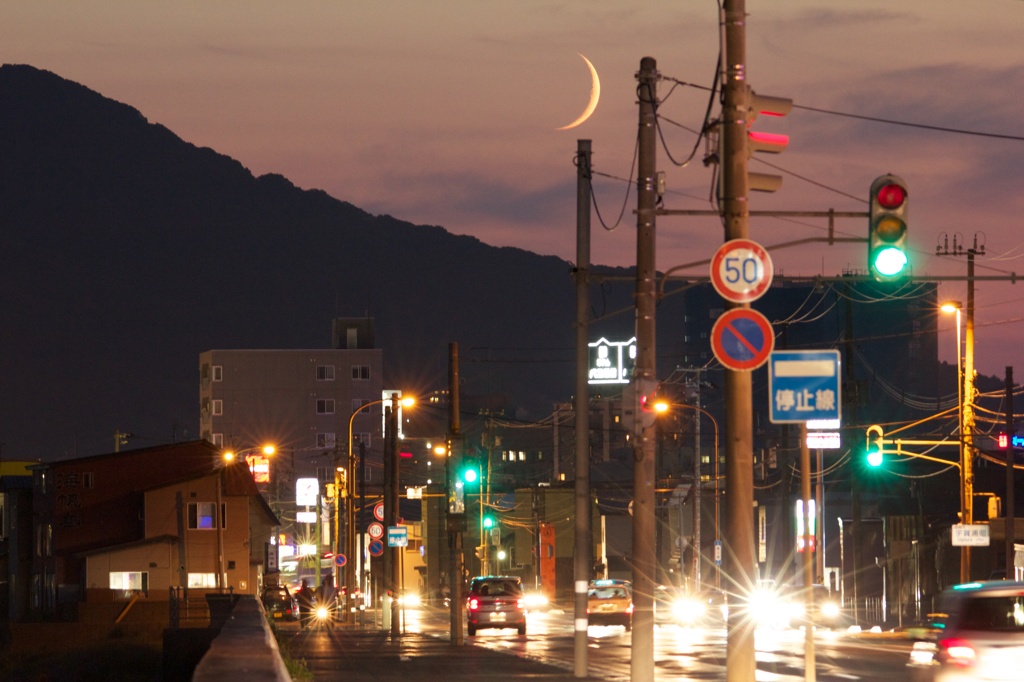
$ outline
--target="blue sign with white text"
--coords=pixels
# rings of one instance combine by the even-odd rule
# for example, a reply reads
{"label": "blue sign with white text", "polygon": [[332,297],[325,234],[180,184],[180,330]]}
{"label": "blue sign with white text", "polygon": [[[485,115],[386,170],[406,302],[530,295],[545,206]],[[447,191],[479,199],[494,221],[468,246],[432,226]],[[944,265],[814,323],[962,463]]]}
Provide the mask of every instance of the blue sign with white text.
{"label": "blue sign with white text", "polygon": [[820,351],[773,351],[769,359],[769,383],[770,421],[774,423],[798,423],[810,420],[839,419],[841,414],[840,365],[840,355],[838,350]]}

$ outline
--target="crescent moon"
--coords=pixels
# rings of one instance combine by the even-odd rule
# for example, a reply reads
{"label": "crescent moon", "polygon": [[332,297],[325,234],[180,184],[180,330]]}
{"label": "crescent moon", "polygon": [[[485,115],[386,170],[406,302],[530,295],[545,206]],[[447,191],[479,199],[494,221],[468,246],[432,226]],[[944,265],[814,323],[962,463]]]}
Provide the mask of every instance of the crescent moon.
{"label": "crescent moon", "polygon": [[585,122],[593,113],[596,110],[600,96],[600,80],[597,71],[591,62],[582,54],[578,53],[589,69],[592,80],[589,102],[583,112],[577,119],[565,126],[555,129],[560,131],[574,128]]}

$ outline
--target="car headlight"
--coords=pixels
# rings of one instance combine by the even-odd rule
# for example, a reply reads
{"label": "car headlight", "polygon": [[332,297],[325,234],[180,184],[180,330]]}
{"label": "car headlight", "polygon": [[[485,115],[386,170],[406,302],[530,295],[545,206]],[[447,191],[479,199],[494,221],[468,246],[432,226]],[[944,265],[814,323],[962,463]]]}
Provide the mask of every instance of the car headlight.
{"label": "car headlight", "polygon": [[822,604],[820,608],[822,615],[828,618],[837,618],[840,614],[840,606],[835,602],[829,601]]}
{"label": "car headlight", "polygon": [[538,609],[547,606],[548,602],[547,597],[539,593],[529,593],[524,596],[524,603],[527,609]]}
{"label": "car headlight", "polygon": [[705,610],[705,604],[701,601],[693,599],[677,599],[672,604],[672,612],[675,618],[683,622],[690,623],[700,620],[704,616]]}

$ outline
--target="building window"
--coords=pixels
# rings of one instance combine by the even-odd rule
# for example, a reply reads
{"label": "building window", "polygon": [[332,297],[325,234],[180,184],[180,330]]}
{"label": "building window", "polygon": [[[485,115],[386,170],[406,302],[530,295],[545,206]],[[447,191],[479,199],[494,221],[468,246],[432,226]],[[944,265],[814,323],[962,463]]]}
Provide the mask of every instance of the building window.
{"label": "building window", "polygon": [[211,589],[217,587],[216,573],[188,573],[188,588],[206,588]]}
{"label": "building window", "polygon": [[[351,412],[354,413],[368,404],[371,401],[367,399],[360,399],[358,398],[351,401]],[[371,409],[367,412],[372,411]]]}
{"label": "building window", "polygon": [[335,399],[317,399],[316,404],[316,413],[319,415],[331,415],[335,413]]}
{"label": "building window", "polygon": [[[215,514],[216,504],[212,502],[193,502],[188,504],[188,528],[196,530],[211,530],[216,528],[216,521]],[[226,527],[226,506],[222,502],[221,509],[221,517],[222,527]]]}
{"label": "building window", "polygon": [[324,366],[322,365],[316,367],[316,381],[335,381],[335,367],[331,365]]}
{"label": "building window", "polygon": [[92,489],[94,486],[94,472],[82,472],[82,487],[85,489]]}
{"label": "building window", "polygon": [[361,444],[368,448],[370,447],[371,443],[371,434],[368,432],[359,432],[353,434],[353,442],[354,446]]}
{"label": "building window", "polygon": [[140,571],[128,571],[124,572],[109,572],[109,586],[111,590],[134,591],[148,591],[148,572]]}
{"label": "building window", "polygon": [[217,447],[223,447],[223,433],[213,433],[210,439],[213,445]]}
{"label": "building window", "polygon": [[213,399],[212,402],[212,415],[219,416],[223,414],[223,400],[219,399]]}
{"label": "building window", "polygon": [[352,365],[352,380],[370,380],[370,367],[365,365]]}
{"label": "building window", "polygon": [[221,382],[223,379],[223,367],[218,365],[212,366],[212,380],[215,382]]}
{"label": "building window", "polygon": [[316,446],[319,448],[334,448],[336,443],[335,433],[316,433]]}

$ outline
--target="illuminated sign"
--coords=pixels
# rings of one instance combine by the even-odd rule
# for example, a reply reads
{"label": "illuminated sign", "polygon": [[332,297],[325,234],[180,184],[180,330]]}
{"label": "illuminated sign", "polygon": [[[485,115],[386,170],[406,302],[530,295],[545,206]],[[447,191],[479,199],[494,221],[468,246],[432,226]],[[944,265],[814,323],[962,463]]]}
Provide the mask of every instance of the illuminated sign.
{"label": "illuminated sign", "polygon": [[256,483],[268,483],[270,480],[270,460],[268,456],[261,454],[246,455],[245,460],[253,476]]}
{"label": "illuminated sign", "polygon": [[317,503],[317,497],[319,493],[319,482],[317,478],[300,478],[296,480],[296,505],[301,506],[315,506]]}
{"label": "illuminated sign", "polygon": [[811,552],[815,552],[816,536],[816,519],[815,500],[812,499],[808,501],[808,519],[809,527],[807,532],[804,531],[804,515],[803,500],[796,500],[796,520],[797,552],[804,552],[805,535],[809,536],[805,539],[809,542]]}
{"label": "illuminated sign", "polygon": [[311,524],[317,522],[317,513],[314,511],[296,511],[296,522],[300,523],[304,523]]}
{"label": "illuminated sign", "polygon": [[811,449],[841,449],[841,437],[839,432],[808,432],[806,437],[807,447]]}
{"label": "illuminated sign", "polygon": [[590,349],[590,366],[588,376],[588,384],[628,384],[634,368],[637,351],[635,337],[628,341],[622,342],[612,342],[602,338],[595,342],[588,344]]}

